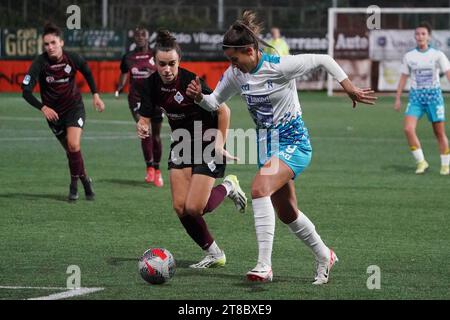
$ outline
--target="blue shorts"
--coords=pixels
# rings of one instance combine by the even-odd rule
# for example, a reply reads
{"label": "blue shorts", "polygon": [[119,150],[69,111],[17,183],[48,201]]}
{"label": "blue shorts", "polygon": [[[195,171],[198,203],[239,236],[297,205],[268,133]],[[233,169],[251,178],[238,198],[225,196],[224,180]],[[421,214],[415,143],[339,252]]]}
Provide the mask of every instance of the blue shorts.
{"label": "blue shorts", "polygon": [[419,120],[425,113],[429,121],[433,123],[445,121],[445,109],[443,97],[441,91],[436,89],[431,90],[411,90],[409,100],[405,113],[405,115],[415,117]]}
{"label": "blue shorts", "polygon": [[293,180],[302,172],[307,168],[310,163],[312,155],[312,149],[298,144],[288,144],[270,145],[268,151],[262,149],[258,143],[258,166],[259,168],[263,167],[266,162],[273,156],[275,156],[281,160],[292,170],[294,175]]}

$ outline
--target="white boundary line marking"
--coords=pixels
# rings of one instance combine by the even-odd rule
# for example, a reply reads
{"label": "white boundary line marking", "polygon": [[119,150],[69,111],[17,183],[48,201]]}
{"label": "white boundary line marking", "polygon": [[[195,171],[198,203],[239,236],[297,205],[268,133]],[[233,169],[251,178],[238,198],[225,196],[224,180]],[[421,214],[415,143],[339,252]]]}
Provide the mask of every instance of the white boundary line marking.
{"label": "white boundary line marking", "polygon": [[[117,135],[113,136],[83,136],[83,140],[137,140],[140,138],[136,135],[122,135],[118,136]],[[56,139],[53,136],[49,137],[8,137],[0,138],[0,141],[6,141],[4,142],[11,141],[47,141]],[[169,134],[160,134],[160,137],[165,138],[169,136]]]}
{"label": "white boundary line marking", "polygon": [[40,287],[18,286],[0,286],[0,289],[10,289],[17,290],[24,289],[47,290],[66,290],[66,291],[50,295],[25,299],[28,300],[56,300],[69,298],[77,296],[85,295],[96,292],[104,290],[105,289],[100,287],[98,288],[83,288],[69,289],[65,287]]}
{"label": "white boundary line marking", "polygon": [[[113,120],[106,120],[88,119],[87,122],[92,123],[105,124],[126,125],[135,125],[137,124],[133,121]],[[35,121],[37,122],[44,121],[46,120],[42,117],[20,117],[4,116],[0,116],[0,120],[22,121]],[[168,123],[163,121],[162,126],[164,127],[168,127]]]}
{"label": "white boundary line marking", "polygon": [[101,291],[105,289],[103,288],[78,288],[76,289],[70,289],[70,290],[59,293],[53,294],[47,296],[43,296],[34,298],[29,298],[25,300],[57,300],[70,298],[72,297],[86,295],[91,293]]}

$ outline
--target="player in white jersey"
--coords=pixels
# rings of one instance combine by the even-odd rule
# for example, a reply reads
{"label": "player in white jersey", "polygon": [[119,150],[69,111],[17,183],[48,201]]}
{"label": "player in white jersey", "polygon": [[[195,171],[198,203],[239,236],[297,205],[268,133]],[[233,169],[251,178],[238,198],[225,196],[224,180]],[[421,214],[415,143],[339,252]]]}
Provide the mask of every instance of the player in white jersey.
{"label": "player in white jersey", "polygon": [[223,77],[212,94],[202,95],[199,80],[190,83],[187,93],[203,108],[209,110],[216,110],[220,104],[235,95],[240,94],[245,100],[258,130],[258,147],[261,155],[261,149],[266,148],[263,156],[259,156],[259,170],[252,183],[252,201],[259,252],[257,266],[246,274],[249,281],[271,281],[273,276],[271,265],[271,258],[275,224],[275,211],[283,223],[313,251],[317,264],[316,276],[313,284],[324,284],[328,282],[329,271],[337,259],[333,251],[325,245],[311,221],[298,209],[293,179],[309,165],[312,151],[307,130],[303,122],[295,82],[296,78],[320,66],[325,67],[341,84],[353,101],[354,107],[357,101],[373,105],[375,98],[371,89],[359,89],[352,84],[344,72],[332,58],[326,55],[302,55],[281,57],[264,54],[259,48],[259,43],[267,44],[257,36],[261,26],[255,23],[255,14],[246,10],[242,19],[235,22],[225,34],[223,42],[224,53],[231,62],[231,66],[226,70]]}
{"label": "player in white jersey", "polygon": [[449,175],[449,171],[450,151],[447,137],[445,131],[445,108],[439,80],[439,72],[445,73],[450,82],[450,64],[444,53],[430,46],[428,42],[431,35],[431,27],[426,23],[422,23],[415,30],[415,38],[417,45],[415,49],[406,53],[403,59],[403,63],[401,69],[401,75],[397,90],[396,99],[394,107],[396,111],[400,111],[401,106],[401,102],[400,98],[409,75],[411,82],[411,87],[409,95],[409,102],[405,111],[404,126],[404,131],[414,158],[417,164],[415,174],[423,174],[429,166],[428,162],[425,159],[421,144],[416,133],[416,127],[418,121],[425,113],[432,124],[433,130],[438,142],[441,160],[440,175]]}

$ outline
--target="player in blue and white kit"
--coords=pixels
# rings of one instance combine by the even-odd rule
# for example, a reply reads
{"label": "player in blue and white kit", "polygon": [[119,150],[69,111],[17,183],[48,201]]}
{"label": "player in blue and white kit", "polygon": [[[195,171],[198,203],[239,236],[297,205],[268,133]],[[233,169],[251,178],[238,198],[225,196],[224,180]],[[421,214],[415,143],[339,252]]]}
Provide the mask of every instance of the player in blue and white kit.
{"label": "player in blue and white kit", "polygon": [[308,54],[281,57],[264,54],[259,47],[259,43],[267,44],[258,37],[260,26],[255,23],[255,14],[246,10],[242,19],[235,22],[226,33],[223,40],[224,53],[232,64],[225,72],[223,77],[211,95],[201,94],[201,86],[198,80],[191,82],[188,92],[203,109],[216,110],[219,105],[235,95],[240,94],[246,102],[250,113],[258,129],[258,146],[260,156],[264,149],[266,154],[258,157],[259,169],[252,183],[252,201],[259,252],[257,266],[246,274],[249,281],[271,281],[273,276],[271,265],[271,258],[275,225],[275,210],[283,223],[313,251],[317,264],[316,276],[313,283],[318,285],[327,283],[330,269],[337,260],[335,253],[325,245],[312,223],[297,207],[294,179],[309,165],[312,152],[308,131],[303,122],[301,109],[294,79],[316,68],[322,66],[338,80],[353,101],[354,107],[357,101],[373,105],[375,98],[371,89],[359,89],[352,84],[338,64],[330,56]]}
{"label": "player in blue and white kit", "polygon": [[441,160],[440,175],[449,175],[449,171],[450,151],[447,137],[445,131],[445,108],[439,80],[439,72],[445,73],[450,82],[450,64],[444,53],[432,47],[428,44],[431,34],[431,27],[426,23],[422,23],[415,30],[415,39],[417,44],[416,48],[406,53],[403,59],[403,63],[401,69],[401,75],[397,90],[395,105],[394,107],[396,111],[400,111],[401,105],[400,97],[405,86],[409,75],[412,83],[409,95],[409,102],[405,111],[404,130],[413,155],[417,163],[416,174],[423,174],[429,166],[425,158],[420,142],[416,133],[416,127],[418,121],[425,113],[432,124],[433,130],[438,142]]}

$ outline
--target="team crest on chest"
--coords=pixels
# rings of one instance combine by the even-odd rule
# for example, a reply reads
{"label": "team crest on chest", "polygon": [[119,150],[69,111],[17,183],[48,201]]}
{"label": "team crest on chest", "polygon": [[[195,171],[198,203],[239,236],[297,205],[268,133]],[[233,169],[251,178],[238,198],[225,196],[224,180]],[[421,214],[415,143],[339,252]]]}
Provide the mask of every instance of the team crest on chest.
{"label": "team crest on chest", "polygon": [[72,69],[70,65],[67,64],[64,70],[68,75],[70,73]]}
{"label": "team crest on chest", "polygon": [[181,104],[181,103],[184,99],[183,95],[178,91],[177,92],[174,97],[174,99],[177,103]]}

